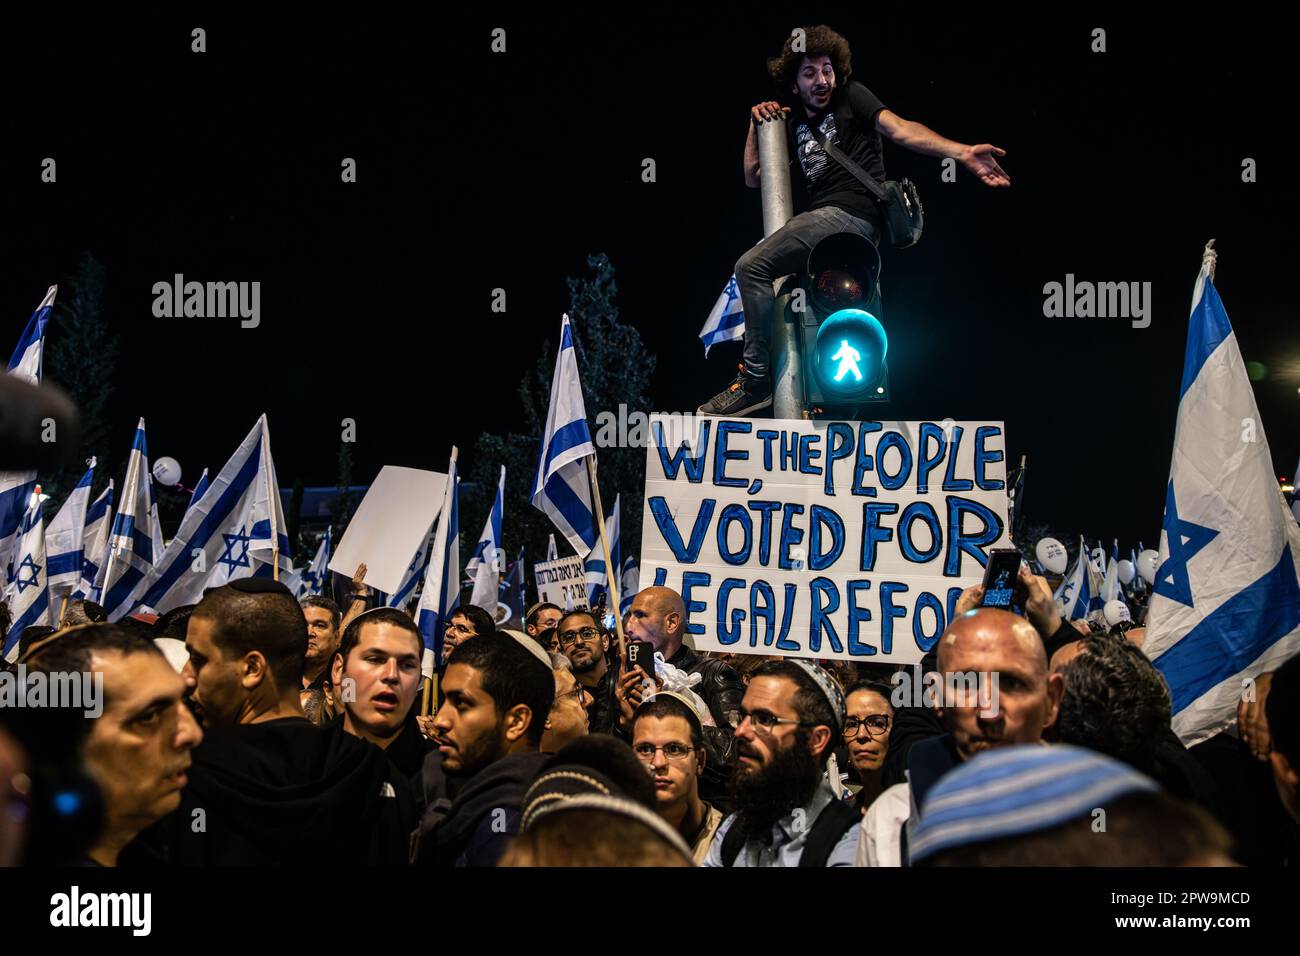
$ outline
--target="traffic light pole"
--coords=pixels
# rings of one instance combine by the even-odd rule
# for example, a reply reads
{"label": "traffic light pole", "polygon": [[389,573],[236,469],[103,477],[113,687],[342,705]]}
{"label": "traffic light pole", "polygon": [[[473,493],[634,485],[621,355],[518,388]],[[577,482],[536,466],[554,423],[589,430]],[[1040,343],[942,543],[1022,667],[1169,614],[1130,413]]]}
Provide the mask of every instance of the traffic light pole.
{"label": "traffic light pole", "polygon": [[[790,291],[795,284],[787,277],[778,286],[771,320],[773,325],[770,338],[773,388],[773,417],[783,419],[800,419],[805,417],[797,324],[789,318]],[[785,118],[761,123],[757,126],[764,236],[768,236],[784,226],[793,215],[793,206]]]}

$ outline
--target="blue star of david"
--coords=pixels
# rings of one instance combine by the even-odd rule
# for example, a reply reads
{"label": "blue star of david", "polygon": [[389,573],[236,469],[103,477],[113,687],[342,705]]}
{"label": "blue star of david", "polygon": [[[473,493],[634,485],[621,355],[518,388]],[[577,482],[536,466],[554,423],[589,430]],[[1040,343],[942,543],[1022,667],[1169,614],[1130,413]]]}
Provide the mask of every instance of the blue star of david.
{"label": "blue star of david", "polygon": [[[225,544],[225,551],[219,559],[218,563],[228,565],[230,574],[234,573],[237,568],[247,568],[251,567],[248,555],[249,550],[248,546],[251,536],[242,528],[235,534],[222,534]],[[242,543],[242,550],[238,555],[234,555],[234,548]]]}
{"label": "blue star of david", "polygon": [[1171,479],[1167,489],[1164,521],[1169,552],[1169,556],[1160,566],[1155,574],[1154,592],[1189,607],[1194,607],[1186,563],[1218,535],[1219,531],[1184,520],[1178,516],[1173,483]]}
{"label": "blue star of david", "polygon": [[727,313],[732,303],[739,297],[737,280],[733,277],[729,282],[725,291],[727,299],[723,309],[723,314]]}
{"label": "blue star of david", "polygon": [[[29,553],[16,568],[14,582],[17,587],[20,596],[27,587],[38,586],[41,567],[33,562],[33,557]],[[24,571],[30,571],[30,578],[24,578]]]}

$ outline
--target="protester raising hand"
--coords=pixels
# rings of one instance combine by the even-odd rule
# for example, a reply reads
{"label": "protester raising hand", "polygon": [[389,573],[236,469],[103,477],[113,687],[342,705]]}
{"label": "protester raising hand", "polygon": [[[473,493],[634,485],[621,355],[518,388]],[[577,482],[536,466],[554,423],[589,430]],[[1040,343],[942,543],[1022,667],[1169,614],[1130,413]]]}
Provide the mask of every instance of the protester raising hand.
{"label": "protester raising hand", "polygon": [[[644,700],[643,691],[645,682],[651,679],[639,665],[629,670],[625,671],[620,675],[615,692],[619,706],[618,725],[621,731],[629,732],[634,714]],[[661,682],[656,678],[656,686],[661,686]]]}
{"label": "protester raising hand", "polygon": [[1255,679],[1253,699],[1248,699],[1244,696],[1237,704],[1237,714],[1241,740],[1248,746],[1253,756],[1260,761],[1267,761],[1272,748],[1271,735],[1265,712],[1265,704],[1270,690],[1273,674],[1270,672],[1261,674]]}
{"label": "protester raising hand", "polygon": [[1061,625],[1060,609],[1045,578],[1033,574],[1022,564],[1019,574],[1019,582],[1025,593],[1025,606],[1026,616],[1045,641],[1051,639],[1057,632]]}
{"label": "protester raising hand", "polygon": [[351,621],[365,610],[367,601],[370,595],[370,588],[363,582],[368,569],[366,563],[360,563],[357,568],[351,581],[352,591],[352,599],[349,606],[342,619],[339,630],[341,634],[345,632]]}

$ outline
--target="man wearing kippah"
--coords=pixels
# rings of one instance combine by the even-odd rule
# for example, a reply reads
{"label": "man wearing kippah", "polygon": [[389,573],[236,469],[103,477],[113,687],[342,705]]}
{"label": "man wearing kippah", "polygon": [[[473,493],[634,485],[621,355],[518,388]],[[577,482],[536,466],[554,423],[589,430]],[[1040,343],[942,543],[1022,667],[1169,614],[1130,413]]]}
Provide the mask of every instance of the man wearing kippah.
{"label": "man wearing kippah", "polygon": [[737,811],[722,821],[703,865],[713,867],[800,867],[853,866],[859,811],[839,799],[838,790],[825,779],[826,762],[841,734],[846,719],[843,692],[831,676],[817,665],[791,659],[765,662],[753,674],[741,704],[739,724],[735,731],[740,761],[732,784]]}

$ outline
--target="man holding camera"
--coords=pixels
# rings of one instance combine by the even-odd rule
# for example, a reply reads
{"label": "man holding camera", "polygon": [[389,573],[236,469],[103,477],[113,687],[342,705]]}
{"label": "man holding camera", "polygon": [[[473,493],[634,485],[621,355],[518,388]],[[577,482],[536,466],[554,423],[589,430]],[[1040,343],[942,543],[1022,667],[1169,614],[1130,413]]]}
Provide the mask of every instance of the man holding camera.
{"label": "man holding camera", "polygon": [[[772,386],[768,339],[775,300],[772,283],[783,276],[802,271],[813,248],[824,237],[841,232],[857,233],[877,245],[884,227],[874,198],[857,176],[822,147],[822,139],[877,182],[884,181],[881,134],[915,152],[957,160],[988,186],[1010,186],[1010,179],[995,159],[1006,152],[990,144],[966,145],[945,138],[921,124],[900,118],[863,85],[853,81],[849,41],[827,26],[816,26],[793,31],[779,56],[768,60],[768,71],[783,95],[798,101],[786,127],[791,156],[797,158],[809,199],[809,207],[743,255],[734,267],[745,316],[743,364],[737,378],[723,391],[699,408],[700,415],[742,416],[771,406]],[[758,189],[761,180],[757,127],[759,123],[781,120],[793,111],[773,100],[754,105],[744,152],[744,173],[747,186]]]}

